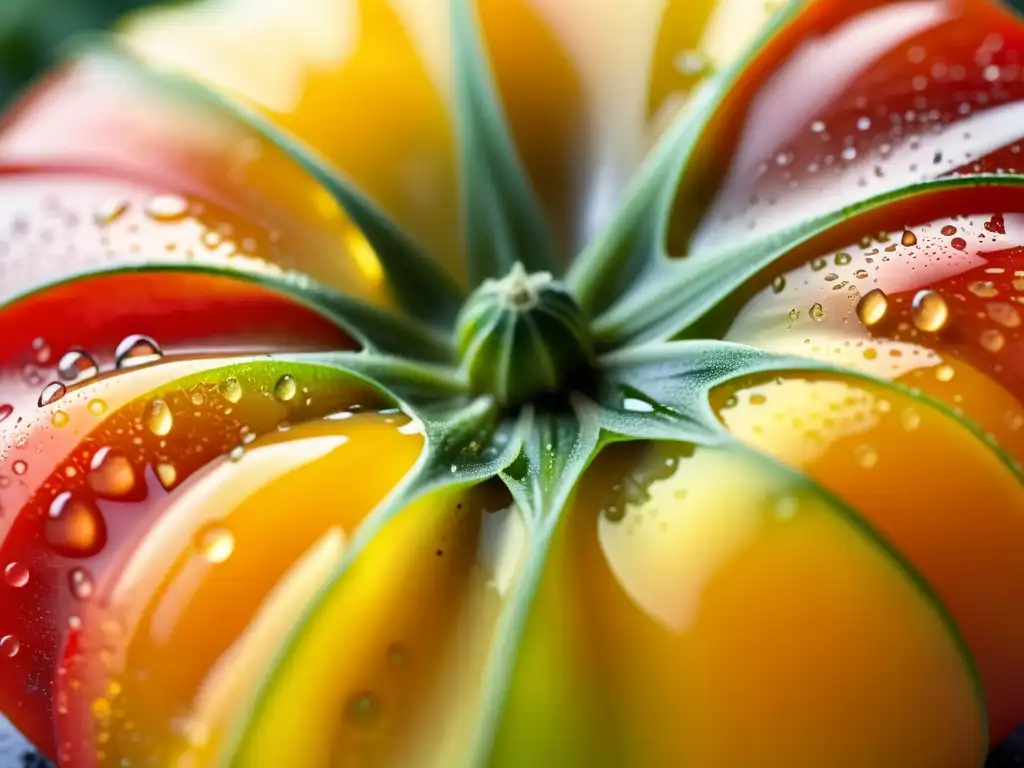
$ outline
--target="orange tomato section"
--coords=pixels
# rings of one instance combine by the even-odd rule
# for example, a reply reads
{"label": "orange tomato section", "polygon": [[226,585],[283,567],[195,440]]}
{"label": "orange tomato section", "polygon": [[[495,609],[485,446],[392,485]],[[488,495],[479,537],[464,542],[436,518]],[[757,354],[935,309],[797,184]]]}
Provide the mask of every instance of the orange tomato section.
{"label": "orange tomato section", "polygon": [[[160,503],[161,510],[146,529],[119,542],[124,552],[118,570],[79,610],[70,653],[65,654],[56,694],[60,751],[67,765],[119,765],[124,758],[201,766],[215,762],[229,726],[243,711],[282,643],[340,563],[350,540],[367,514],[397,485],[419,455],[423,440],[404,417],[366,413],[343,420],[313,422],[254,441],[240,457],[225,458],[196,474]],[[404,665],[399,637],[394,648],[382,653],[381,667]]]}
{"label": "orange tomato section", "polygon": [[[521,658],[511,693],[563,689],[591,718],[580,725],[608,764],[715,766],[727,765],[800,766],[966,766],[980,763],[987,743],[977,681],[948,621],[917,580],[842,508],[778,466],[740,451],[658,444],[605,451],[586,475],[565,521],[567,571],[573,574],[571,608],[561,616],[586,643],[580,657],[572,653],[567,668],[536,663],[537,654]],[[525,708],[516,708],[504,731],[508,744],[545,745],[537,754],[549,763],[561,758],[562,733],[574,734],[560,717],[524,718]],[[510,747],[501,764],[515,765],[518,752]],[[549,628],[537,622],[530,631],[550,637]],[[589,677],[579,690],[571,680],[580,673]],[[546,713],[544,698],[536,698],[537,711]]]}
{"label": "orange tomato section", "polygon": [[722,421],[737,439],[796,468],[847,503],[923,575],[958,626],[981,673],[987,698],[991,741],[997,744],[1024,719],[1024,610],[1024,580],[1017,565],[1024,542],[1024,483],[984,438],[972,434],[953,417],[913,398],[879,385],[851,379],[809,379],[794,375],[721,390],[715,398]]}
{"label": "orange tomato section", "polygon": [[123,568],[129,553],[123,545],[153,524],[170,493],[201,467],[225,453],[241,453],[256,436],[288,429],[290,424],[363,406],[379,406],[379,400],[336,369],[272,359],[198,357],[157,362],[142,357],[116,373],[97,376],[65,390],[46,388],[51,401],[8,419],[0,427],[4,442],[0,462],[0,563],[18,577],[0,587],[0,635],[16,638],[19,650],[1,660],[0,707],[39,748],[52,755],[51,682],[62,635],[80,609],[82,596],[100,589]]}

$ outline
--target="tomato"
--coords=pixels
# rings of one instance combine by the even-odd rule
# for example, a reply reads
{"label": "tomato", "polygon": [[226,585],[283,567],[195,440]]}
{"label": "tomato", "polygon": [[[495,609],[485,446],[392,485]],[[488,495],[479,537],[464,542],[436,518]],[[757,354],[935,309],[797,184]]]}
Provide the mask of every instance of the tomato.
{"label": "tomato", "polygon": [[11,110],[0,131],[0,713],[59,766],[584,765],[979,766],[1024,720],[1024,287],[1024,17],[1002,0],[747,1],[459,0],[449,3],[206,1],[140,13],[46,76]]}

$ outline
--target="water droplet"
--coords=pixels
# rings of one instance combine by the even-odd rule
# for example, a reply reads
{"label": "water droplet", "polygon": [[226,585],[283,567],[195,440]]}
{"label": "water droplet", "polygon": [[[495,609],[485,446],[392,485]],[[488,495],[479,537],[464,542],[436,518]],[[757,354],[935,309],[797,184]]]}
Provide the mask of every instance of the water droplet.
{"label": "water droplet", "polygon": [[857,119],[856,126],[859,131],[866,131],[870,129],[871,125],[871,119],[866,116],[862,116]]}
{"label": "water droplet", "polygon": [[107,405],[105,401],[101,399],[94,399],[89,401],[88,406],[87,406],[90,413],[95,416],[99,416],[106,412],[107,408]]}
{"label": "water droplet", "polygon": [[125,200],[116,198],[112,198],[103,202],[94,213],[94,221],[99,226],[107,226],[113,223],[123,216],[129,208],[129,202]]}
{"label": "water droplet", "polygon": [[72,382],[89,379],[97,375],[99,369],[94,359],[84,350],[74,349],[65,353],[58,362],[57,371],[59,377],[66,381]]}
{"label": "water droplet", "polygon": [[991,281],[973,281],[968,287],[971,293],[982,298],[991,298],[998,295],[998,290]]}
{"label": "water droplet", "polygon": [[960,237],[956,237],[951,240],[950,244],[954,249],[962,251],[965,250],[967,245],[966,240]]}
{"label": "water droplet", "polygon": [[902,235],[901,240],[901,244],[906,247],[911,247],[917,245],[918,241],[916,234],[909,230],[905,230]]}
{"label": "water droplet", "polygon": [[775,517],[779,519],[786,520],[793,518],[798,511],[799,503],[796,497],[789,495],[783,495],[775,498],[772,508],[772,512]]}
{"label": "water droplet", "polygon": [[167,436],[173,427],[173,417],[170,408],[164,400],[159,398],[154,398],[147,406],[145,418],[145,423],[148,429],[156,436]]}
{"label": "water droplet", "polygon": [[221,525],[217,524],[210,524],[199,530],[195,537],[195,546],[202,556],[211,564],[218,564],[226,562],[234,552],[235,542],[234,538],[230,531]]}
{"label": "water droplet", "polygon": [[835,255],[834,260],[835,265],[840,266],[845,266],[851,263],[853,257],[848,253],[844,252],[840,252]]}
{"label": "water droplet", "polygon": [[79,567],[72,568],[68,575],[69,588],[71,593],[74,598],[82,601],[89,600],[93,595],[95,588],[95,584],[92,575],[86,569]]}
{"label": "water droplet", "polygon": [[691,50],[678,53],[674,58],[674,64],[678,72],[686,76],[697,76],[706,72],[710,65],[706,56],[699,51]]}
{"label": "water droplet", "polygon": [[367,690],[349,696],[345,709],[345,719],[348,725],[359,730],[371,730],[379,723],[381,714],[379,704],[375,695]]}
{"label": "water droplet", "polygon": [[38,401],[38,406],[42,407],[50,405],[58,401],[64,397],[67,391],[65,384],[55,381],[46,385],[39,396]]}
{"label": "water droplet", "polygon": [[243,446],[240,445],[235,447],[229,452],[228,456],[229,460],[236,463],[240,461],[244,457],[245,451]]}
{"label": "water droplet", "polygon": [[789,320],[794,322],[800,319],[800,313],[798,309],[792,308],[788,314]]}
{"label": "water droplet", "polygon": [[26,462],[22,460],[16,460],[12,466],[13,472],[17,475],[23,475],[27,472],[28,466]]}
{"label": "water droplet", "polygon": [[949,320],[949,308],[941,295],[931,290],[922,290],[915,295],[912,306],[912,314],[914,325],[920,330],[928,332],[937,332],[943,329]]}
{"label": "water droplet", "polygon": [[981,333],[979,340],[983,348],[992,353],[996,353],[1002,350],[1005,345],[1005,336],[997,329],[987,329]]}
{"label": "water droplet", "polygon": [[50,362],[52,352],[51,348],[44,338],[38,337],[32,341],[32,347],[36,362],[43,366]]}
{"label": "water droplet", "polygon": [[13,407],[9,404],[0,404],[0,422],[2,422],[8,418],[13,412]]}
{"label": "water droplet", "polygon": [[955,369],[947,364],[939,365],[935,370],[936,379],[942,382],[947,382],[953,379],[955,375]]}
{"label": "water droplet", "polygon": [[1000,302],[991,302],[986,307],[986,312],[989,318],[995,322],[1007,328],[1018,328],[1021,324],[1021,319],[1019,314],[1015,308],[1009,304]]}
{"label": "water droplet", "polygon": [[914,431],[920,426],[921,420],[920,414],[915,410],[911,408],[906,408],[901,415],[901,425],[908,431]]}
{"label": "water droplet", "polygon": [[179,220],[187,214],[189,206],[188,201],[179,196],[169,194],[156,196],[150,200],[146,208],[146,214],[155,221],[168,222]]}
{"label": "water droplet", "polygon": [[274,394],[277,399],[286,402],[292,400],[295,396],[297,392],[297,385],[294,378],[288,374],[284,374],[277,382],[274,389]]}
{"label": "water droplet", "polygon": [[165,489],[169,490],[173,487],[177,480],[177,471],[174,465],[169,463],[160,463],[155,466],[155,472],[158,480]]}
{"label": "water droplet", "polygon": [[820,303],[814,303],[809,310],[809,314],[811,318],[817,321],[821,321],[825,316],[825,311]]}
{"label": "water droplet", "polygon": [[20,641],[12,635],[5,635],[0,638],[0,656],[11,658],[16,657],[20,650]]}
{"label": "water droplet", "polygon": [[225,399],[232,403],[237,403],[241,400],[243,392],[240,384],[238,380],[235,376],[229,376],[220,384],[219,389]]}
{"label": "water droplet", "polygon": [[92,458],[88,480],[90,486],[98,496],[107,498],[118,499],[130,495],[136,488],[136,471],[127,457],[120,449],[112,447],[103,447]]}
{"label": "water droplet", "polygon": [[876,450],[871,446],[865,444],[858,446],[855,450],[855,457],[858,463],[862,468],[867,469],[873,468],[878,463],[878,455]]}
{"label": "water droplet", "polygon": [[951,236],[955,235],[958,231],[956,226],[951,225],[944,225],[940,231],[942,235],[947,236]]}
{"label": "water droplet", "polygon": [[107,720],[111,717],[112,709],[111,701],[103,697],[93,700],[90,706],[90,712],[95,719],[100,721]]}
{"label": "water droplet", "polygon": [[5,581],[11,588],[21,588],[28,584],[30,577],[29,569],[23,564],[16,562],[11,562],[5,567],[4,572]]}
{"label": "water droplet", "polygon": [[816,120],[811,123],[810,128],[813,133],[823,133],[826,129],[826,124],[820,120]]}
{"label": "water droplet", "polygon": [[68,414],[61,410],[56,410],[51,417],[51,425],[57,428],[63,428],[70,422],[70,418]]}
{"label": "water droplet", "polygon": [[123,339],[118,345],[115,351],[115,363],[118,370],[151,363],[160,360],[163,356],[162,350],[155,340],[150,337],[139,334],[133,334]]}
{"label": "water droplet", "polygon": [[772,284],[772,289],[775,294],[781,293],[785,288],[786,284],[786,280],[784,276],[780,275],[773,279]]}
{"label": "water droplet", "polygon": [[824,280],[828,282],[833,282],[839,279],[840,276],[836,272],[831,272],[824,275]]}
{"label": "water droplet", "polygon": [[99,511],[91,500],[81,498],[69,492],[63,492],[56,497],[51,504],[45,526],[45,538],[50,547],[59,554],[69,557],[90,557],[100,552],[106,544],[107,534],[106,525]]}

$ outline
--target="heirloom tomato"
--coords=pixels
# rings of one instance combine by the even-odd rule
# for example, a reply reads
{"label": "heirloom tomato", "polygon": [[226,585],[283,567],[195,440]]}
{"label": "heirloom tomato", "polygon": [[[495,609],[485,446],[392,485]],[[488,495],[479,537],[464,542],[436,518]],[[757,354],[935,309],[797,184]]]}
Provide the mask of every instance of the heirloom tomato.
{"label": "heirloom tomato", "polygon": [[1024,719],[1024,17],[1002,0],[208,0],[130,16],[111,36],[86,40],[20,99],[0,128],[0,712],[60,766],[597,766],[961,768],[980,764]]}

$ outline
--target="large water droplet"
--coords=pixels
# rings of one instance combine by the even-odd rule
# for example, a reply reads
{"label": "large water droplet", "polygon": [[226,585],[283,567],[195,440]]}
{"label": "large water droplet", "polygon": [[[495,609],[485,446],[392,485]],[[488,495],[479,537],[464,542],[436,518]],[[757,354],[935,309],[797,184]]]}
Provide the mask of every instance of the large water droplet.
{"label": "large water droplet", "polygon": [[934,291],[922,290],[915,295],[912,306],[912,314],[914,325],[920,330],[928,332],[937,332],[943,329],[949,320],[949,311],[948,306],[942,296]]}
{"label": "large water droplet", "polygon": [[74,349],[65,353],[58,362],[57,371],[59,377],[66,381],[72,382],[89,379],[97,375],[99,369],[94,359],[84,350]]}
{"label": "large water droplet", "polygon": [[1005,336],[997,329],[987,329],[980,334],[979,340],[983,348],[992,353],[996,353],[1002,350],[1005,345]]}
{"label": "large water droplet", "polygon": [[880,289],[873,289],[863,296],[857,306],[857,314],[863,325],[870,328],[880,323],[885,318],[888,308],[888,296]]}
{"label": "large water droplet", "polygon": [[38,406],[42,407],[53,404],[63,398],[66,393],[66,386],[60,382],[54,381],[45,386],[39,396],[38,401]]}
{"label": "large water droplet", "polygon": [[28,466],[26,462],[22,460],[17,460],[13,463],[12,467],[14,474],[19,476],[23,475],[27,472]]}
{"label": "large water droplet", "polygon": [[10,416],[13,412],[13,407],[9,404],[0,404],[0,422],[2,422]]}
{"label": "large water droplet", "polygon": [[92,458],[88,480],[90,486],[99,496],[112,499],[118,499],[128,496],[135,490],[137,481],[135,469],[122,450],[114,447],[103,447]]}
{"label": "large water droplet", "polygon": [[146,208],[146,214],[154,220],[162,222],[170,222],[182,219],[188,212],[189,206],[188,201],[177,195],[166,194],[157,196],[151,199]]}
{"label": "large water droplet", "polygon": [[297,392],[297,385],[294,378],[288,374],[284,374],[277,382],[275,386],[274,393],[275,397],[280,400],[286,402],[292,400],[295,396]]}
{"label": "large water droplet", "polygon": [[982,281],[973,281],[967,288],[975,295],[982,298],[992,298],[998,295],[998,290],[991,281]]}
{"label": "large water droplet", "polygon": [[825,316],[825,311],[820,303],[814,303],[811,307],[809,311],[809,316],[816,321],[821,321]]}
{"label": "large water droplet", "polygon": [[1019,314],[1015,308],[1008,303],[998,302],[991,302],[986,307],[986,312],[989,318],[995,322],[1007,328],[1018,328],[1021,324],[1021,319]]}
{"label": "large water droplet", "polygon": [[70,492],[63,492],[56,497],[50,505],[48,517],[45,522],[45,537],[48,544],[57,553],[69,557],[90,557],[100,552],[106,544],[107,534],[106,525],[98,509],[92,501],[75,495]]}
{"label": "large water droplet", "polygon": [[122,369],[159,361],[163,355],[162,350],[155,340],[150,337],[139,334],[133,334],[122,340],[118,345],[115,352],[116,368]]}
{"label": "large water droplet", "polygon": [[177,471],[175,465],[168,463],[159,463],[154,468],[158,480],[165,490],[170,490],[175,484],[177,480]]}
{"label": "large water droplet", "polygon": [[4,568],[4,579],[8,586],[15,588],[21,588],[28,584],[30,577],[29,569],[23,564],[16,562],[11,562]]}
{"label": "large water droplet", "polygon": [[11,658],[16,657],[20,650],[20,641],[12,635],[5,635],[0,638],[0,656]]}
{"label": "large water droplet", "polygon": [[918,241],[916,234],[909,230],[905,230],[902,235],[901,240],[901,244],[906,247],[911,247],[917,245]]}
{"label": "large water droplet", "polygon": [[227,561],[234,552],[235,542],[234,537],[228,529],[219,524],[210,524],[199,530],[195,537],[195,546],[202,556],[211,564],[218,564]]}
{"label": "large water droplet", "polygon": [[156,436],[165,436],[170,433],[173,427],[173,416],[169,406],[163,399],[155,398],[147,405],[145,419],[145,423],[148,429]]}

